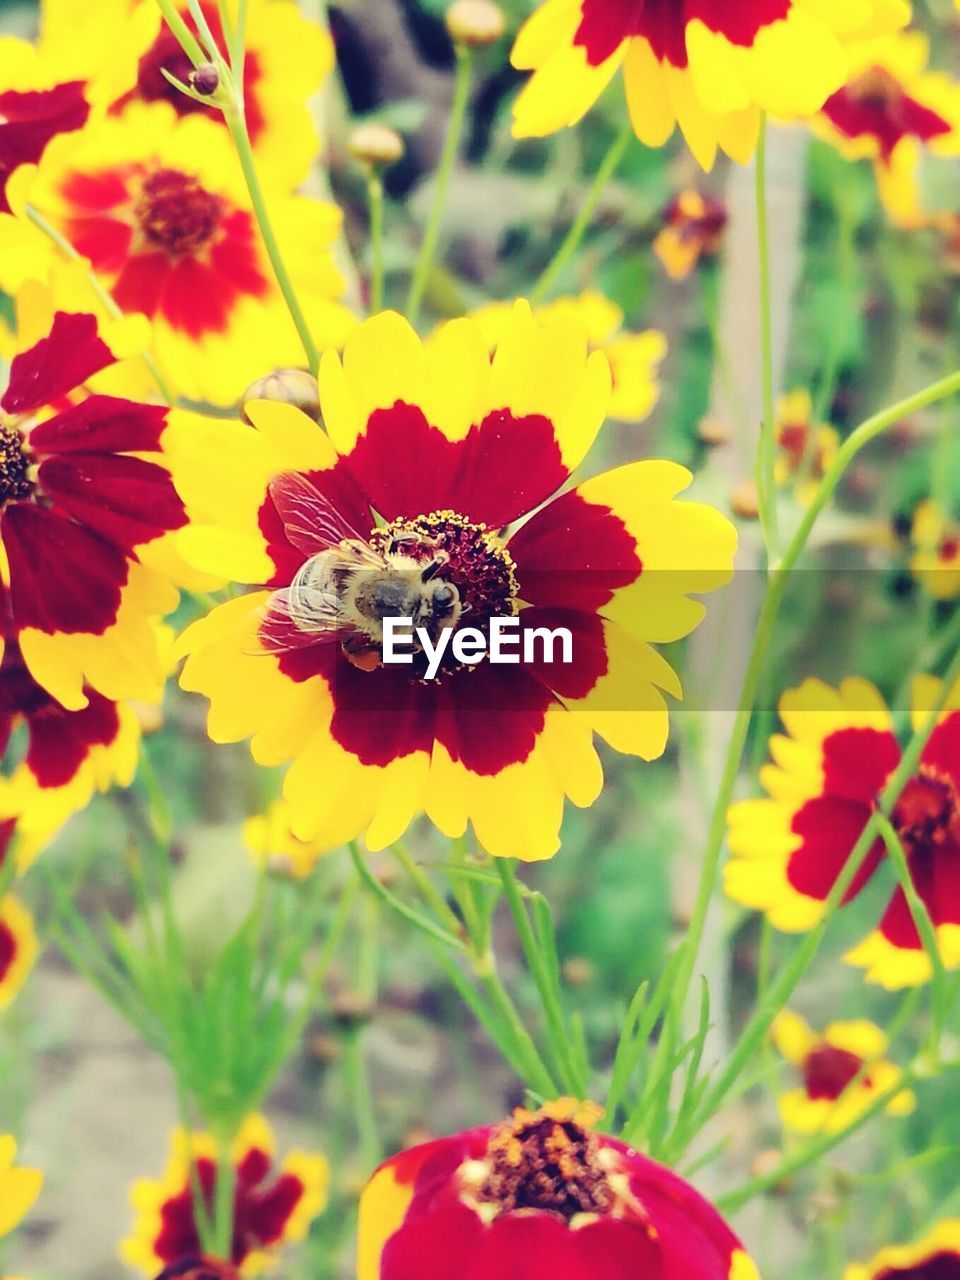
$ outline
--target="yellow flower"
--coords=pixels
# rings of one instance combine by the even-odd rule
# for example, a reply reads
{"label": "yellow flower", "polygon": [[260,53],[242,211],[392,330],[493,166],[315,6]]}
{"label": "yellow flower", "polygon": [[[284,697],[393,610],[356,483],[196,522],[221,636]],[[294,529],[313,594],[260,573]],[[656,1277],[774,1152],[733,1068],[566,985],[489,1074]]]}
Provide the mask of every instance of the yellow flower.
{"label": "yellow flower", "polygon": [[[10,894],[0,900],[0,1009],[7,1008],[22,989],[35,963],[39,949],[32,918],[25,908]],[[3,1185],[3,1161],[0,1157],[0,1189]],[[0,1198],[0,1224],[3,1216],[2,1200]]]}
{"label": "yellow flower", "polygon": [[960,594],[960,530],[934,500],[920,502],[916,509],[912,528],[913,554],[910,561],[911,571],[929,595],[938,600],[953,600]]}
{"label": "yellow flower", "polygon": [[[779,712],[787,733],[770,738],[771,761],[759,775],[768,798],[746,800],[730,807],[728,844],[732,855],[726,869],[726,890],[734,900],[764,912],[775,928],[801,932],[815,927],[823,917],[825,903],[902,755],[891,714],[879,692],[865,680],[853,677],[835,689],[814,678],[782,695]],[[891,821],[901,841],[916,891],[930,914],[945,967],[960,968],[960,885],[954,872],[960,853],[960,684],[951,693],[943,713],[893,811]],[[867,970],[867,978],[892,989],[928,982],[932,967],[903,890],[897,885],[876,928],[844,959]],[[845,899],[857,898],[887,861],[886,847],[879,837],[867,853]],[[941,682],[923,675],[914,681],[912,701],[914,725],[922,725],[933,704]]]}
{"label": "yellow flower", "polygon": [[678,125],[701,166],[711,168],[718,148],[742,163],[754,152],[762,111],[791,118],[813,115],[849,75],[851,43],[857,39],[906,26],[911,13],[907,0],[851,0],[826,4],[821,0],[747,0],[720,6],[701,0],[660,0],[640,5],[617,0],[545,0],[521,29],[511,55],[514,66],[534,73],[516,103],[514,131],[517,136],[541,136],[578,122],[622,67],[629,110],[636,135],[648,146],[663,146]]}
{"label": "yellow flower", "polygon": [[926,1236],[914,1245],[900,1246],[889,1246],[881,1250],[869,1264],[852,1264],[845,1271],[844,1280],[914,1280],[925,1277],[946,1280],[960,1272],[960,1219],[948,1219],[941,1222]]}
{"label": "yellow flower", "polygon": [[[8,186],[15,211],[28,201],[88,260],[123,311],[145,313],[153,325],[153,353],[178,392],[192,399],[223,405],[234,403],[258,373],[303,360],[300,344],[266,256],[232,144],[222,128],[202,115],[179,116],[168,102],[128,105],[121,114],[94,121],[79,133],[57,138],[48,146],[38,168],[22,167]],[[323,346],[340,343],[352,319],[337,301],[343,285],[329,249],[340,228],[340,212],[329,202],[271,192],[271,215],[316,340]],[[29,277],[44,279],[59,251],[28,221],[0,214],[0,286],[15,290]]]}
{"label": "yellow flower", "polygon": [[[233,1144],[232,1157],[235,1168],[234,1232],[230,1259],[243,1275],[257,1275],[271,1264],[283,1246],[303,1241],[313,1220],[326,1206],[330,1170],[324,1156],[296,1150],[276,1165],[274,1136],[264,1116],[252,1115],[244,1123]],[[194,1186],[198,1183],[209,1211],[214,1207],[218,1172],[219,1148],[211,1136],[177,1130],[172,1137],[169,1161],[161,1180],[137,1180],[130,1193],[136,1217],[131,1235],[119,1246],[122,1259],[151,1277],[170,1264],[202,1253],[195,1213]]]}
{"label": "yellow flower", "polygon": [[779,451],[775,463],[775,477],[778,485],[797,484],[797,499],[805,505],[812,499],[821,479],[835,459],[839,443],[839,434],[832,426],[814,423],[812,398],[806,390],[796,390],[780,397],[777,408],[775,431]]}
{"label": "yellow flower", "polygon": [[960,84],[944,73],[928,70],[929,42],[922,32],[912,31],[863,42],[852,51],[850,73],[845,85],[830,97],[813,124],[815,132],[851,160],[869,159],[874,163],[879,193],[892,220],[903,227],[922,226],[926,221],[919,197],[918,176],[923,153],[956,156],[960,150]]}
{"label": "yellow flower", "polygon": [[[564,297],[536,308],[534,315],[540,320],[579,323],[586,331],[590,349],[602,351],[610,364],[612,387],[609,411],[611,417],[621,422],[638,423],[648,418],[660,396],[659,367],[667,352],[667,340],[662,332],[653,329],[637,333],[623,330],[623,309],[596,290],[588,290],[575,297]],[[469,315],[480,327],[492,353],[509,323],[512,310],[512,302],[492,302],[475,310]]]}
{"label": "yellow flower", "polygon": [[15,1140],[9,1135],[0,1133],[0,1237],[7,1235],[16,1227],[36,1202],[42,1188],[43,1176],[39,1170],[14,1166],[17,1148]]}
{"label": "yellow flower", "polygon": [[695,190],[686,190],[679,193],[668,205],[663,214],[664,225],[654,241],[653,250],[673,280],[682,280],[689,276],[702,257],[713,257],[719,253],[728,218],[726,208],[722,201],[706,196]]}
{"label": "yellow flower", "polygon": [[[442,327],[425,345],[399,316],[385,312],[356,328],[341,359],[328,351],[319,370],[323,428],[292,406],[267,402],[247,406],[253,427],[181,417],[176,471],[195,520],[180,549],[200,567],[261,588],[219,607],[184,633],[182,686],[210,698],[209,734],[220,743],[248,738],[258,763],[290,765],[283,788],[297,838],[334,845],[364,833],[369,848],[388,846],[422,811],[451,838],[472,826],[483,848],[498,855],[545,859],[557,850],[565,796],[580,807],[594,803],[603,783],[594,732],[617,750],[649,759],[662,754],[669,729],[665,692],[679,695],[677,676],[653,647],[693,631],[705,609],[689,595],[715,589],[731,576],[736,535],[728,520],[707,506],[675,500],[692,477],[672,462],[641,461],[595,477],[555,497],[594,442],[608,406],[611,374],[603,352],[589,352],[585,329],[566,317],[537,322],[526,303],[515,305],[492,360],[481,327],[467,318]],[[422,646],[408,666],[381,664],[384,605],[355,603],[371,564],[385,568],[387,582],[422,583],[416,606],[449,634],[461,616],[485,649],[496,619],[513,620],[528,657],[509,666],[445,651],[431,680]],[[569,633],[569,653],[549,664],[524,637],[562,626]],[[313,577],[346,561],[347,575],[326,593]],[[317,626],[301,610],[315,600],[322,610]]]}
{"label": "yellow flower", "polygon": [[[784,1058],[798,1069],[802,1084],[781,1097],[780,1110],[785,1127],[792,1132],[804,1135],[840,1132],[871,1106],[876,1098],[894,1088],[903,1072],[883,1057],[887,1044],[885,1034],[872,1023],[864,1019],[831,1023],[822,1034],[816,1034],[799,1014],[785,1010],[778,1015],[771,1032],[775,1044]],[[891,1115],[907,1115],[915,1106],[915,1098],[911,1090],[905,1089],[892,1097],[885,1110]]]}
{"label": "yellow flower", "polygon": [[[78,7],[75,0],[43,0],[39,59],[63,80],[77,78],[87,81],[87,96],[99,108],[115,112],[131,102],[168,102],[179,115],[202,114],[223,128],[221,113],[182,94],[163,76],[164,69],[186,84],[194,68],[164,21],[155,0],[98,0]],[[327,31],[301,14],[294,0],[249,0],[246,13],[244,88],[246,122],[261,170],[290,190],[304,179],[320,145],[308,107],[310,96],[320,89],[334,65],[333,44]],[[226,52],[217,0],[202,0],[200,8],[221,52]],[[197,29],[185,0],[177,0],[177,8],[194,35]],[[236,0],[231,0],[231,18],[237,17]]]}
{"label": "yellow flower", "polygon": [[273,804],[266,813],[249,818],[244,825],[245,841],[257,865],[276,873],[288,875],[296,879],[306,879],[311,875],[320,859],[331,847],[326,841],[305,841],[298,839],[292,827],[289,809],[283,800]]}

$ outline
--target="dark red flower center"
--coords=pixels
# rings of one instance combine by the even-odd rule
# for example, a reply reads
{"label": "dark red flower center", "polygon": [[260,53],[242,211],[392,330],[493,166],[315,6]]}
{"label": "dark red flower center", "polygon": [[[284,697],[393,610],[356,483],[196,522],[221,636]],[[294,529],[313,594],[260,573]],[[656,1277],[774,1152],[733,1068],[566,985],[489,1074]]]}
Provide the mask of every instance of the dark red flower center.
{"label": "dark red flower center", "polygon": [[17,951],[17,943],[13,933],[6,924],[0,921],[0,984],[4,981],[16,957]]}
{"label": "dark red flower center", "polygon": [[893,823],[909,857],[929,855],[945,846],[960,843],[960,796],[954,781],[929,765],[921,765],[916,775],[908,781],[894,810]]}
{"label": "dark red flower center", "polygon": [[828,1044],[821,1044],[808,1055],[803,1065],[804,1086],[810,1100],[822,1100],[835,1101],[839,1099],[860,1072],[864,1064],[859,1056],[847,1050]]}
{"label": "dark red flower center", "polygon": [[799,466],[803,460],[806,452],[809,428],[805,423],[789,423],[782,425],[779,431],[779,444],[790,460],[792,466]]}
{"label": "dark red flower center", "polygon": [[29,477],[29,460],[25,447],[24,436],[13,422],[6,420],[0,413],[0,506],[11,499],[28,497],[34,487]]}
{"label": "dark red flower center", "polygon": [[951,131],[949,123],[934,111],[909,96],[893,75],[884,68],[875,67],[862,74],[832,96],[825,105],[824,113],[835,127],[850,138],[869,136],[875,137],[884,157],[888,160],[899,141],[912,136],[925,143]]}
{"label": "dark red flower center", "polygon": [[477,1204],[494,1206],[497,1213],[528,1209],[554,1213],[568,1220],[582,1213],[608,1213],[616,1199],[600,1159],[601,1147],[596,1135],[572,1118],[557,1117],[545,1111],[531,1113],[520,1109],[513,1118],[493,1131],[483,1162],[469,1162],[462,1170],[467,1195]]}
{"label": "dark red flower center", "polygon": [[935,1255],[925,1261],[910,1267],[885,1269],[877,1274],[876,1280],[960,1280],[960,1255],[950,1252],[943,1252]]}
{"label": "dark red flower center", "polygon": [[171,169],[158,169],[144,179],[135,209],[135,215],[139,228],[148,247],[161,250],[174,257],[197,253],[213,239],[219,227],[224,210],[221,198],[207,191],[193,176]]}

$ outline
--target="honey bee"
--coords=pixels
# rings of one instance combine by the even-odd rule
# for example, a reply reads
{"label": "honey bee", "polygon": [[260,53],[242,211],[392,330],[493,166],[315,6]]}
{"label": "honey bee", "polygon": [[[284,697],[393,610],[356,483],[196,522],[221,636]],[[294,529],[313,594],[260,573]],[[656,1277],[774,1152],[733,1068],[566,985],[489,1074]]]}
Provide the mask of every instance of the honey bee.
{"label": "honey bee", "polygon": [[239,1272],[229,1263],[199,1255],[182,1259],[165,1268],[156,1280],[239,1280]]}
{"label": "honey bee", "polygon": [[378,546],[352,528],[305,476],[289,472],[273,480],[269,488],[289,541],[309,556],[287,588],[271,594],[259,632],[260,644],[270,652],[285,652],[321,643],[338,642],[351,664],[369,672],[381,664],[384,618],[410,618],[414,633],[421,627],[434,643],[442,629],[456,627],[465,608],[458,587],[442,576],[450,558],[434,539],[417,530],[402,530],[386,536]]}

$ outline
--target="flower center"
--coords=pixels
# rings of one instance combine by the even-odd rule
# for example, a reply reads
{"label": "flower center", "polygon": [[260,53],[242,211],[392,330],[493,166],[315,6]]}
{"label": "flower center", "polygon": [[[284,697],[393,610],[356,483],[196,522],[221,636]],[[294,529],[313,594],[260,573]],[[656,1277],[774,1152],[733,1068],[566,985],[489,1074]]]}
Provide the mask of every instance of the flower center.
{"label": "flower center", "polygon": [[33,486],[29,476],[29,459],[25,451],[23,435],[13,422],[4,419],[0,413],[0,507],[8,500],[27,497],[31,493]]}
{"label": "flower center", "polygon": [[907,783],[893,812],[893,823],[909,856],[931,853],[949,844],[960,843],[960,796],[953,781],[930,766],[921,765],[917,774]]}
{"label": "flower center", "polygon": [[174,169],[157,169],[144,180],[135,209],[135,215],[142,234],[149,247],[162,249],[172,257],[195,253],[209,243],[217,231],[223,212],[223,203],[219,197],[207,191],[194,177]]}
{"label": "flower center", "polygon": [[877,67],[868,71],[848,85],[847,90],[851,98],[869,111],[882,114],[898,104],[904,95],[900,86],[891,74],[882,68]]}
{"label": "flower center", "polygon": [[551,1212],[569,1220],[581,1214],[610,1213],[617,1197],[601,1159],[601,1145],[575,1105],[560,1103],[532,1112],[518,1109],[510,1119],[492,1133],[483,1161],[470,1161],[460,1170],[466,1198],[482,1215],[485,1207],[496,1214],[524,1209]]}
{"label": "flower center", "polygon": [[824,1044],[813,1050],[804,1061],[803,1070],[805,1089],[810,1099],[836,1101],[858,1075],[863,1065],[863,1060],[854,1053],[832,1045]]}
{"label": "flower center", "polygon": [[[400,518],[372,532],[370,546],[385,557],[411,559],[425,570],[423,587],[435,601],[444,588],[451,588],[456,600],[456,609],[445,613],[443,621],[446,625],[466,625],[487,634],[492,617],[515,615],[518,587],[513,559],[498,538],[484,526],[472,522],[451,510],[441,510],[414,518]],[[458,670],[460,666],[449,649],[444,657],[441,673]],[[419,664],[415,661],[413,675],[419,677]]]}

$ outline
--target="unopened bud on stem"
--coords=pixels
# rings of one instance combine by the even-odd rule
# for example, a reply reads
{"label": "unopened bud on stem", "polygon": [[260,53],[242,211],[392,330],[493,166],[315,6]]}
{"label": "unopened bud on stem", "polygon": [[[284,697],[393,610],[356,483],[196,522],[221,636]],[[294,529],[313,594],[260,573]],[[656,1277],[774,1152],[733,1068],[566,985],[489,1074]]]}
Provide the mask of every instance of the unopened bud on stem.
{"label": "unopened bud on stem", "polygon": [[489,46],[503,37],[506,25],[503,10],[491,0],[455,0],[446,13],[446,26],[452,39],[461,44],[476,47]]}
{"label": "unopened bud on stem", "polygon": [[220,76],[216,67],[209,63],[197,67],[193,72],[190,78],[191,87],[198,93],[204,96],[211,96],[215,94],[220,84]]}
{"label": "unopened bud on stem", "polygon": [[386,126],[374,123],[359,125],[351,134],[348,145],[351,155],[358,160],[373,167],[384,167],[394,163],[401,159],[404,153],[404,144],[400,135],[394,130]]}

